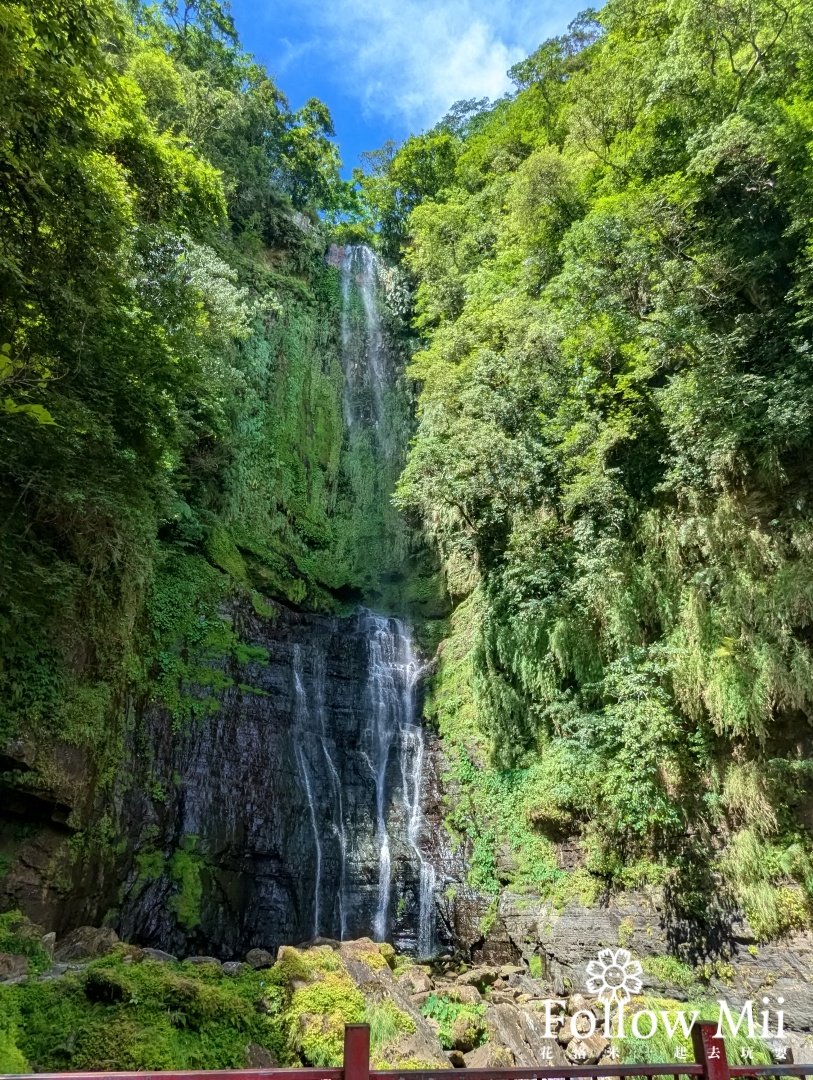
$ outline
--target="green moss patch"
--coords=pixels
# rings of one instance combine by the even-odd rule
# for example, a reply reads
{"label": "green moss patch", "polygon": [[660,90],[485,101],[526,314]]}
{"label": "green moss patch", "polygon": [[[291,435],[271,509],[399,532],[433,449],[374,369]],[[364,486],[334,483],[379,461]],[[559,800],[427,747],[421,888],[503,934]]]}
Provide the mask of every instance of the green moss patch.
{"label": "green moss patch", "polygon": [[265,985],[264,973],[246,970],[234,978],[226,977],[219,968],[134,959],[133,950],[123,948],[116,955],[91,962],[84,971],[69,974],[52,982],[29,982],[0,988],[0,1013],[6,1027],[0,1027],[0,1054],[5,1054],[6,1064],[24,1061],[27,1071],[211,1069],[246,1067],[246,1045],[256,1042],[277,1056],[285,1054],[280,1025],[281,995]]}

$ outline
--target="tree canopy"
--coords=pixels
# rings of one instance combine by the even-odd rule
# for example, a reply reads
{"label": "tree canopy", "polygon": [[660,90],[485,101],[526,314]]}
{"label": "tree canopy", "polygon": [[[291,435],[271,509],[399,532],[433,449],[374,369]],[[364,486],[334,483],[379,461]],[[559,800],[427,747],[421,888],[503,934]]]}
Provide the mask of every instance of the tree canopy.
{"label": "tree canopy", "polygon": [[[575,835],[583,841],[584,873],[601,882],[661,881],[689,906],[709,874],[719,875],[765,933],[788,926],[809,903],[808,820],[813,617],[810,482],[813,392],[810,340],[812,8],[808,0],[610,1],[511,69],[517,92],[387,153],[360,183],[381,223],[382,242],[397,246],[416,287],[416,321],[426,344],[413,358],[412,375],[422,386],[419,429],[400,486],[399,503],[422,520],[444,557],[450,590],[476,614],[479,629],[471,647],[480,729],[493,735],[494,767],[520,771],[529,837]],[[438,721],[453,732],[461,698],[444,706],[442,666]],[[561,877],[548,853],[539,880]]]}

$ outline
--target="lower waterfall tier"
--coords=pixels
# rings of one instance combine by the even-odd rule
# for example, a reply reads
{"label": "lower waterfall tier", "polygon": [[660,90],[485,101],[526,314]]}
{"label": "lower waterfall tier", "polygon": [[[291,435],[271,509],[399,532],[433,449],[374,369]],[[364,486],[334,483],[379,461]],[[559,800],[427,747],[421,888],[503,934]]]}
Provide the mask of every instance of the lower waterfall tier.
{"label": "lower waterfall tier", "polygon": [[128,755],[133,764],[128,787],[117,802],[121,821],[128,823],[135,859],[123,891],[118,927],[124,938],[174,951],[211,950],[231,955],[257,944],[267,948],[317,937],[343,938],[373,935],[419,955],[429,955],[435,940],[435,874],[429,852],[433,846],[423,809],[432,798],[434,763],[420,723],[420,668],[405,624],[364,610],[349,618],[331,619],[278,609],[275,618],[261,618],[241,608],[232,612],[245,641],[268,652],[268,662],[254,661],[223,673],[230,685],[209,701],[203,716],[178,727],[163,709],[147,709],[135,723]]}

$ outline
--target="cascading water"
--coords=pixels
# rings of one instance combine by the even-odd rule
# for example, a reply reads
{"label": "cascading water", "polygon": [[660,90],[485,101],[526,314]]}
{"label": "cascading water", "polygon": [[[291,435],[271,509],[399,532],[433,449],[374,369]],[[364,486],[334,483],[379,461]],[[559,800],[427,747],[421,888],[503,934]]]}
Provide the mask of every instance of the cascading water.
{"label": "cascading water", "polygon": [[378,256],[366,245],[347,245],[338,259],[341,276],[342,316],[342,363],[344,375],[344,416],[349,429],[367,423],[381,436],[384,422],[385,398],[388,376],[385,340],[379,310],[382,269]]}
{"label": "cascading water", "polygon": [[[436,791],[420,718],[420,667],[408,623],[359,607],[354,615],[332,618],[278,607],[273,619],[239,610],[242,634],[269,654],[267,666],[257,665],[223,695],[221,707],[206,726],[192,726],[180,741],[169,737],[158,714],[151,732],[153,770],[142,786],[146,790],[160,775],[170,795],[159,811],[135,802],[127,814],[159,830],[168,848],[183,836],[218,882],[201,915],[201,936],[228,950],[240,942],[266,946],[321,936],[343,938],[371,935],[425,958],[431,955],[435,933],[435,872],[428,851],[438,852],[437,836],[430,834],[423,808],[436,805]],[[388,501],[401,465],[410,422],[398,351],[386,328],[387,270],[369,248],[360,245],[331,251],[330,262],[340,273],[342,302],[341,332],[345,425],[343,497],[352,503],[359,534],[349,532],[353,545],[378,544],[373,551],[358,550],[358,573],[366,595],[381,596],[382,606],[398,610],[405,592],[382,587],[409,573],[405,535]],[[123,928],[144,927],[151,943],[176,948],[184,933],[172,920],[175,880],[170,872],[151,882],[128,903],[120,921]],[[175,775],[191,778],[182,791],[174,788]],[[448,926],[441,920],[436,932],[448,940]]]}
{"label": "cascading water", "polygon": [[361,626],[368,638],[369,669],[367,689],[369,697],[370,722],[364,734],[364,744],[369,745],[367,755],[376,788],[376,835],[379,848],[379,869],[378,900],[374,922],[374,933],[381,940],[387,935],[391,878],[391,855],[387,816],[387,772],[393,745],[398,744],[402,781],[404,806],[409,806],[408,769],[404,768],[404,759],[414,744],[412,736],[415,729],[414,689],[418,674],[418,665],[408,636],[399,621],[364,612],[359,615]]}
{"label": "cascading water", "polygon": [[[361,704],[366,721],[358,737],[359,751],[371,774],[375,795],[374,841],[377,849],[378,880],[371,930],[376,940],[386,940],[391,930],[393,832],[404,822],[409,857],[418,874],[416,947],[420,957],[430,956],[433,942],[434,870],[420,848],[424,821],[421,805],[424,753],[423,731],[418,721],[417,694],[420,667],[407,626],[402,621],[359,609],[356,627],[365,652],[366,675]],[[312,833],[314,882],[312,924],[313,937],[337,932],[342,940],[348,933],[348,859],[354,857],[352,832],[346,819],[341,776],[342,762],[335,760],[336,750],[329,740],[325,699],[325,655],[318,641],[310,650],[297,643],[292,654],[294,755]],[[324,903],[324,871],[328,856],[338,865],[337,913]],[[324,768],[313,760],[314,754],[324,760]]]}
{"label": "cascading water", "polygon": [[310,716],[308,699],[303,682],[302,652],[301,645],[294,645],[292,670],[295,692],[294,731],[294,751],[307,801],[313,834],[315,853],[315,883],[313,925],[314,938],[320,934],[320,903],[322,879],[322,845],[320,825],[317,818],[317,809],[314,797],[311,773],[306,754],[307,739],[305,737],[308,731]]}
{"label": "cascading water", "polygon": [[[376,840],[378,848],[379,875],[374,934],[381,939],[387,935],[392,879],[392,846],[388,827],[387,780],[391,756],[396,752],[400,767],[400,795],[406,820],[407,838],[412,857],[419,870],[419,909],[416,942],[420,955],[428,955],[432,946],[435,874],[421,847],[422,814],[421,802],[424,750],[423,732],[418,719],[416,692],[420,670],[408,630],[402,622],[363,611],[358,618],[369,639],[368,689],[370,721],[365,732],[366,754],[376,787]],[[342,355],[345,416],[351,439],[366,428],[373,430],[379,459],[392,457],[394,448],[387,428],[386,397],[393,373],[379,309],[384,288],[384,269],[377,255],[366,245],[348,245],[332,261],[340,268],[342,304]]]}
{"label": "cascading water", "polygon": [[[356,618],[357,639],[364,652],[364,687],[359,704],[364,725],[337,750],[334,734],[335,718],[326,718],[324,645],[295,646],[293,661],[293,695],[294,759],[311,835],[313,889],[311,905],[313,934],[371,933],[381,941],[394,934],[424,957],[431,954],[434,934],[435,871],[423,848],[425,823],[422,807],[425,747],[418,706],[420,667],[406,623],[360,608]],[[341,355],[344,378],[343,411],[350,446],[364,446],[373,463],[388,463],[380,475],[397,476],[398,460],[387,403],[399,371],[380,315],[387,274],[376,254],[364,244],[332,249],[328,260],[339,270],[341,286]],[[358,819],[358,798],[350,793],[363,776],[348,781],[347,754],[358,753],[371,788],[372,814]],[[377,879],[369,881],[370,857],[375,854]]]}
{"label": "cascading water", "polygon": [[424,748],[423,731],[417,720],[416,692],[420,669],[409,632],[400,620],[363,612],[358,616],[369,641],[369,663],[368,686],[371,715],[370,723],[365,735],[371,746],[369,759],[376,786],[377,836],[379,847],[379,877],[378,900],[374,924],[374,933],[384,939],[388,928],[391,874],[390,841],[386,816],[386,778],[391,754],[396,748],[400,768],[401,798],[406,817],[408,842],[419,870],[419,901],[417,947],[419,956],[429,956],[432,948],[435,874],[420,845],[423,817],[421,806]]}

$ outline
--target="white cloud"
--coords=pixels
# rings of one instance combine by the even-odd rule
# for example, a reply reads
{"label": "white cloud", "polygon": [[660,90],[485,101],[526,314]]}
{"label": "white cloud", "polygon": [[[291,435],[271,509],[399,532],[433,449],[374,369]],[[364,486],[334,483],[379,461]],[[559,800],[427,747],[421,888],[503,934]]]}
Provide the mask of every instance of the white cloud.
{"label": "white cloud", "polygon": [[531,0],[363,0],[304,0],[300,9],[306,15],[321,58],[327,59],[343,89],[356,97],[365,114],[395,120],[416,131],[434,124],[456,100],[485,97],[496,98],[511,87],[506,69],[535,49],[547,37],[562,30],[574,11],[572,0],[554,0],[545,7]]}

